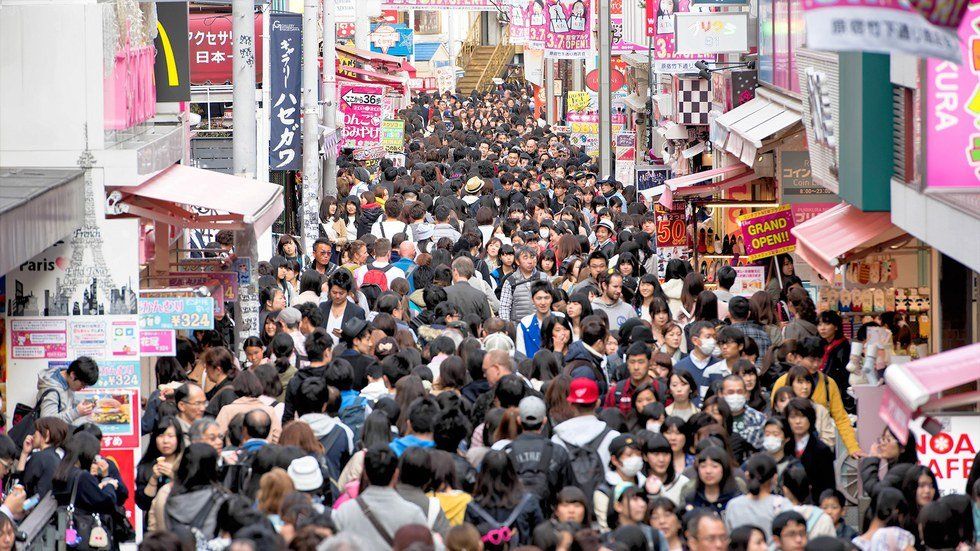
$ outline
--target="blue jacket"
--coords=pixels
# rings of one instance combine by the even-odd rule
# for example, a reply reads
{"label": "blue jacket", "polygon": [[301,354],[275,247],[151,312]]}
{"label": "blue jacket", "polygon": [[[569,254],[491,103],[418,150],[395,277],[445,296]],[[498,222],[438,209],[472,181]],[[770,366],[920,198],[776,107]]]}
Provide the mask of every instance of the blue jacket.
{"label": "blue jacket", "polygon": [[719,380],[730,374],[724,362],[719,358],[711,357],[708,361],[708,365],[703,371],[696,366],[689,355],[683,358],[675,364],[674,371],[687,371],[692,375],[700,390],[692,401],[697,407],[701,407],[701,401],[706,394],[709,387],[714,380]]}
{"label": "blue jacket", "polygon": [[414,435],[408,435],[396,439],[389,444],[389,446],[399,457],[410,447],[435,448],[435,445],[434,441],[421,439]]}

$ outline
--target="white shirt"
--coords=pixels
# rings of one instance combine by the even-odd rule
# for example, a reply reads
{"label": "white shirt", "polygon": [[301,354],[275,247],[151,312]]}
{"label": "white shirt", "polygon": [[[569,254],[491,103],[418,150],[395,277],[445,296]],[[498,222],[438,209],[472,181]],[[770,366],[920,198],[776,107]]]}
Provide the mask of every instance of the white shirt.
{"label": "white shirt", "polygon": [[332,308],[329,311],[327,318],[326,331],[331,337],[335,337],[334,329],[340,331],[342,328],[342,323],[344,310],[343,309],[338,317],[333,317]]}
{"label": "white shirt", "polygon": [[[393,281],[398,278],[407,279],[405,272],[401,269],[394,266],[389,268],[384,273],[386,277],[389,290]],[[359,287],[363,284],[364,277],[368,271],[368,265],[364,265],[356,269],[354,273],[355,278]],[[388,266],[390,262],[376,260],[373,264],[374,267],[380,269]]]}

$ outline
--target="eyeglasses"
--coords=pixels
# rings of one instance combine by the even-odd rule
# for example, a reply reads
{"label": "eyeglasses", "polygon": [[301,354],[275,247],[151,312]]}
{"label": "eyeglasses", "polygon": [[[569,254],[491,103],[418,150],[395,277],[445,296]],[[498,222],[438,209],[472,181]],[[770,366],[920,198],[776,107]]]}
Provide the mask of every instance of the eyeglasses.
{"label": "eyeglasses", "polygon": [[14,461],[0,461],[0,466],[2,466],[5,470],[9,472],[12,469]]}
{"label": "eyeglasses", "polygon": [[797,539],[806,538],[806,529],[784,529],[779,537],[782,539],[786,538]]}
{"label": "eyeglasses", "polygon": [[207,400],[197,401],[191,401],[185,400],[182,402],[193,406],[198,407],[206,406],[209,402]]}

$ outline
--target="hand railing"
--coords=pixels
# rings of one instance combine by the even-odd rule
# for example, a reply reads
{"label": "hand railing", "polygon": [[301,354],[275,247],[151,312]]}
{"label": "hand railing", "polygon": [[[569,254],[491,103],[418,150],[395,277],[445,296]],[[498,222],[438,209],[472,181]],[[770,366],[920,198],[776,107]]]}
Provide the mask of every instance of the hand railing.
{"label": "hand railing", "polygon": [[456,60],[456,65],[465,69],[468,65],[475,51],[481,44],[481,18],[477,17],[471,24],[466,37],[462,44]]}
{"label": "hand railing", "polygon": [[514,56],[516,49],[509,41],[509,25],[505,25],[501,31],[501,38],[494,50],[482,72],[474,88],[480,90],[491,85],[494,77],[500,74],[502,69]]}

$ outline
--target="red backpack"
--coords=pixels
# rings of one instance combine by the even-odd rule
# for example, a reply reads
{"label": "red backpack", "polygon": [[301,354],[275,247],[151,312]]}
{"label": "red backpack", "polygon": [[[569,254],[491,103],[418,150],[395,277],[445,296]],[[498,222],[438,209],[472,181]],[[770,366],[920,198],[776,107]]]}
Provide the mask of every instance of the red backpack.
{"label": "red backpack", "polygon": [[368,270],[365,274],[361,285],[362,289],[369,286],[376,286],[381,292],[385,292],[389,290],[388,282],[386,272],[394,266],[390,263],[385,266],[379,268],[372,264],[367,265]]}

